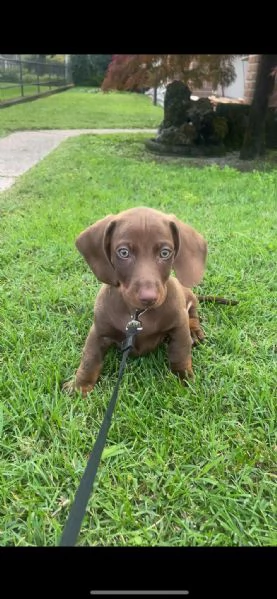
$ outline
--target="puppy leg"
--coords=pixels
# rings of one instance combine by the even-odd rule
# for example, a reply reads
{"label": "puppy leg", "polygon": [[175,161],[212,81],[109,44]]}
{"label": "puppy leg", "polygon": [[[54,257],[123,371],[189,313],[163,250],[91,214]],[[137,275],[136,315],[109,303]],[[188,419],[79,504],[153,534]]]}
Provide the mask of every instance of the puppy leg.
{"label": "puppy leg", "polygon": [[91,328],[84,347],[81,362],[74,379],[65,383],[62,389],[70,394],[76,390],[80,390],[83,396],[87,395],[94,387],[100,375],[103,365],[104,357],[108,349],[112,345],[112,341],[107,337],[99,337],[96,331],[94,324]]}
{"label": "puppy leg", "polygon": [[192,345],[192,341],[189,328],[188,319],[185,319],[182,325],[174,329],[170,333],[170,340],[168,346],[168,354],[171,371],[182,379],[193,378],[192,360],[191,353]]}
{"label": "puppy leg", "polygon": [[190,290],[186,290],[186,304],[188,308],[189,324],[190,332],[193,344],[197,344],[205,339],[205,335],[202,328],[201,328],[198,314],[197,309],[197,299],[195,295]]}

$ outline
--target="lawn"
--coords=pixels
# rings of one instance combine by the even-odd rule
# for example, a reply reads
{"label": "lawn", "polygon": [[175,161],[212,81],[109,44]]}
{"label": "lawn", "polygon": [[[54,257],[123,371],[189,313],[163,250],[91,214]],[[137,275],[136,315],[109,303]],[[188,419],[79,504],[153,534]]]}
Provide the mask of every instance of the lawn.
{"label": "lawn", "polygon": [[[21,98],[21,88],[19,84],[4,83],[0,85],[0,103],[8,100]],[[23,89],[24,93],[24,97],[31,95],[35,95],[38,94],[38,89],[37,85],[33,84],[27,85],[24,84]],[[40,92],[42,93],[49,90],[49,86],[40,86]],[[52,90],[56,87],[53,85]]]}
{"label": "lawn", "polygon": [[[129,360],[106,446],[79,539],[79,545],[259,546],[276,544],[276,375],[273,370],[276,339],[274,329],[276,290],[276,171],[241,173],[232,168],[212,166],[194,168],[181,159],[158,159],[145,153],[141,136],[84,136],[68,140],[19,180],[13,188],[0,196],[1,220],[4,233],[1,240],[2,324],[1,436],[0,441],[1,463],[0,507],[1,513],[1,545],[57,545],[72,501],[100,426],[117,377],[120,355],[115,349],[108,354],[102,376],[93,393],[85,401],[78,394],[71,398],[60,392],[60,385],[70,377],[79,363],[81,351],[92,320],[93,304],[99,284],[73,245],[76,236],[91,223],[107,214],[138,205],[148,205],[176,215],[201,231],[209,243],[209,260],[204,280],[198,291],[238,298],[239,306],[201,305],[200,312],[206,335],[206,343],[192,353],[196,379],[185,389],[169,371],[163,347],[149,356]],[[33,110],[44,105],[45,100],[31,105]],[[70,98],[74,93],[58,97]]]}
{"label": "lawn", "polygon": [[15,105],[7,108],[0,109],[0,135],[17,130],[60,129],[93,128],[157,128],[163,118],[163,112],[161,107],[153,106],[150,98],[144,95],[124,92],[97,93],[94,88],[73,88],[73,89],[27,103]]}

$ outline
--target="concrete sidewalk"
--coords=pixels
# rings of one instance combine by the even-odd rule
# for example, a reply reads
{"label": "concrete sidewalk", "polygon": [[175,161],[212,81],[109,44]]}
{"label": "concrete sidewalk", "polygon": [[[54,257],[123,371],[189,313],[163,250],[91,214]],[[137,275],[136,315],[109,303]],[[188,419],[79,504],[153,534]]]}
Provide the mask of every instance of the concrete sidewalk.
{"label": "concrete sidewalk", "polygon": [[60,144],[64,140],[70,137],[86,134],[141,133],[146,133],[155,134],[157,129],[77,129],[75,130],[50,130],[28,131],[16,132],[0,139],[0,192],[12,186],[15,182],[16,178],[28,170],[42,159]]}

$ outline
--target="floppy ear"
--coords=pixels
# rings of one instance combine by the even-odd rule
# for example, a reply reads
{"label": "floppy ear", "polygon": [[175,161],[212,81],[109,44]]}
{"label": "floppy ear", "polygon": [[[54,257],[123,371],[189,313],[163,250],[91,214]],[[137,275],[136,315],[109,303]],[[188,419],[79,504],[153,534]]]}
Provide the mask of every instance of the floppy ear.
{"label": "floppy ear", "polygon": [[207,255],[207,243],[200,233],[190,226],[182,222],[173,215],[169,215],[169,219],[175,245],[175,257],[173,265],[173,268],[179,281],[186,287],[192,287],[200,282],[204,273]]}
{"label": "floppy ear", "polygon": [[77,248],[84,258],[97,278],[102,282],[112,285],[117,285],[118,281],[115,270],[110,261],[109,252],[112,232],[115,226],[115,216],[110,215],[100,220],[93,225],[84,230],[78,237],[75,243]]}

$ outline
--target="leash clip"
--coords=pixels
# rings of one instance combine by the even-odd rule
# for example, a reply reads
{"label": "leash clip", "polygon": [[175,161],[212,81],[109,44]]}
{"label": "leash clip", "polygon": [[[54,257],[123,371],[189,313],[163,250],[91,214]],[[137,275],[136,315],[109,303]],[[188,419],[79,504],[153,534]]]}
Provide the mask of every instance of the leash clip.
{"label": "leash clip", "polygon": [[133,319],[127,323],[126,327],[126,331],[128,332],[133,329],[134,331],[132,332],[139,332],[143,330],[143,329],[142,325],[140,321],[134,318],[135,319]]}
{"label": "leash clip", "polygon": [[133,317],[131,316],[132,319],[127,323],[126,328],[126,337],[124,341],[123,341],[121,345],[121,349],[123,352],[134,347],[134,339],[136,335],[137,334],[143,330],[142,324],[138,319],[137,321],[136,315]]}

